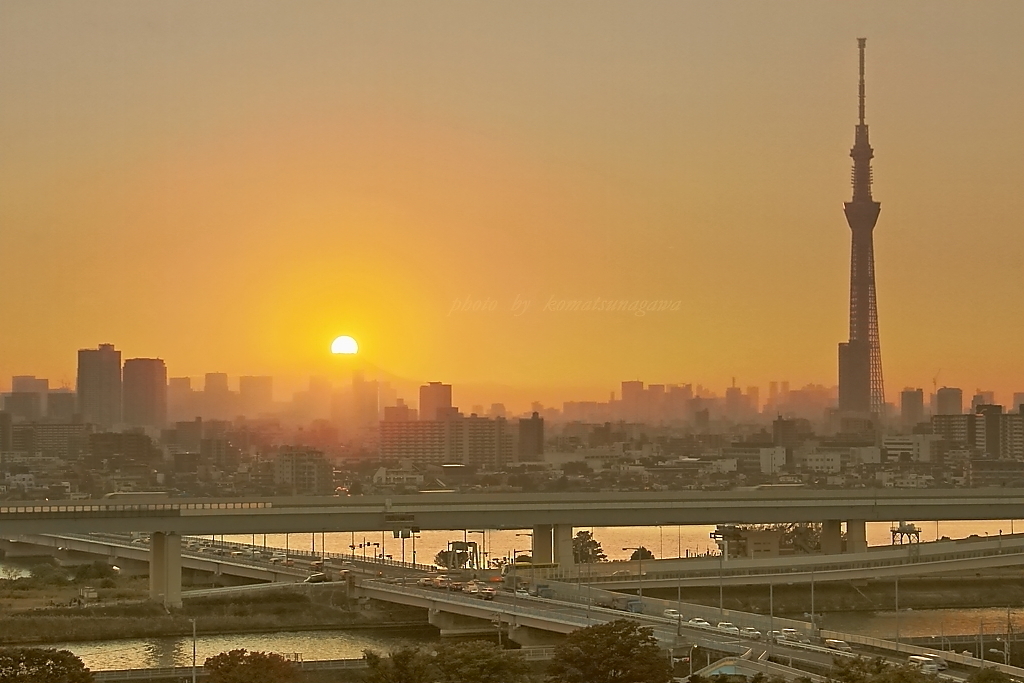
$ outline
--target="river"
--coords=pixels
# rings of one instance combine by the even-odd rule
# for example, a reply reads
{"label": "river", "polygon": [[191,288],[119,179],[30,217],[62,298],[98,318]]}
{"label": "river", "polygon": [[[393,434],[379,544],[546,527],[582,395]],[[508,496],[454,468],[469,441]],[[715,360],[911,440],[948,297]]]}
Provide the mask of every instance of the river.
{"label": "river", "polygon": [[[268,651],[290,656],[297,655],[306,660],[361,658],[364,648],[385,652],[404,646],[419,645],[436,641],[435,633],[428,629],[411,629],[402,631],[344,630],[289,631],[273,633],[213,635],[199,635],[196,640],[196,660],[201,665],[207,658],[229,650],[243,648],[253,651]],[[160,637],[156,638],[60,643],[45,646],[70,650],[82,659],[89,668],[97,670],[188,666],[192,664],[192,637]]]}

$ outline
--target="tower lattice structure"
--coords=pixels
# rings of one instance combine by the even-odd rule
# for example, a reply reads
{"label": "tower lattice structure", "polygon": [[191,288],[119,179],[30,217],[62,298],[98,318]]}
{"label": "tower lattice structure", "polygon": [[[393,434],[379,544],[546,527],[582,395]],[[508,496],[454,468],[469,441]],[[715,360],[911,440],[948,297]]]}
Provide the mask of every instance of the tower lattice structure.
{"label": "tower lattice structure", "polygon": [[849,341],[840,345],[840,409],[882,415],[885,403],[877,314],[873,244],[873,231],[880,212],[880,203],[873,200],[871,191],[872,177],[871,160],[874,154],[869,142],[868,126],[865,121],[865,55],[866,39],[859,38],[859,118],[855,134],[855,142],[850,154],[853,160],[852,177],[853,197],[844,205],[846,218],[852,234],[851,249]]}

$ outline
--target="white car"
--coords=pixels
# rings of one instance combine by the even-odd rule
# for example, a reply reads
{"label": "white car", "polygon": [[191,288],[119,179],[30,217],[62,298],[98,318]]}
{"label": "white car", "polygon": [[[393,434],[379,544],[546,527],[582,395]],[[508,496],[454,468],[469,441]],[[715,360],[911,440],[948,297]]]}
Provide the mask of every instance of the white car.
{"label": "white car", "polygon": [[757,629],[753,627],[744,627],[739,630],[739,634],[744,637],[753,639],[758,640],[762,638],[762,633]]}
{"label": "white car", "polygon": [[702,628],[710,628],[711,624],[702,618],[696,617],[690,619],[687,623],[691,626]]}
{"label": "white car", "polygon": [[515,597],[522,597],[526,598],[530,597],[529,591],[526,589],[520,588],[515,590]]}
{"label": "white car", "polygon": [[667,619],[675,620],[677,621],[682,619],[682,615],[678,610],[672,609],[665,609],[663,612],[663,617]]}
{"label": "white car", "polygon": [[719,622],[717,625],[717,629],[725,632],[734,634],[739,635],[739,628],[730,622]]}

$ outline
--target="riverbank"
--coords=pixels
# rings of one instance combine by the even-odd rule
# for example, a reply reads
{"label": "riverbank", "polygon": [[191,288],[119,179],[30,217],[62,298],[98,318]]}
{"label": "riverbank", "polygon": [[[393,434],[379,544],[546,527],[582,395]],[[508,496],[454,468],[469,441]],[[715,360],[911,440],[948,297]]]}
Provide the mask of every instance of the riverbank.
{"label": "riverbank", "polygon": [[[1001,607],[1024,604],[1024,579],[1018,575],[989,577],[965,576],[905,578],[899,580],[899,609],[931,609]],[[814,611],[820,614],[830,612],[869,612],[894,610],[896,606],[895,580],[889,579],[877,581],[817,583],[814,588]],[[808,584],[792,585],[780,584],[774,586],[772,600],[767,585],[747,586],[725,586],[723,593],[724,608],[767,614],[773,608],[777,616],[801,618],[811,611],[811,589]],[[683,588],[681,601],[718,607],[719,603],[719,587]],[[653,589],[644,593],[670,601],[678,596],[676,589]]]}
{"label": "riverbank", "polygon": [[259,595],[198,598],[186,601],[182,609],[169,612],[156,603],[143,603],[50,608],[4,614],[5,628],[0,631],[0,645],[29,644],[175,636],[191,636],[193,618],[199,634],[230,634],[336,629],[390,629],[429,628],[425,610],[389,605],[358,605],[347,600],[344,587],[317,590],[315,599],[294,591],[276,591]]}

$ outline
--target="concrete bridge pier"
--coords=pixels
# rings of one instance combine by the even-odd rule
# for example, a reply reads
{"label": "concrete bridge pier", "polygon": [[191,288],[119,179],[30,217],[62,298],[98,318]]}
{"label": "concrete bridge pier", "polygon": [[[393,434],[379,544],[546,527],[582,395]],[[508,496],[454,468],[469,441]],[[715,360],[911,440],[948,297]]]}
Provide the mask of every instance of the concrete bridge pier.
{"label": "concrete bridge pier", "polygon": [[866,524],[865,520],[849,520],[846,522],[847,532],[847,538],[846,553],[856,553],[867,552],[868,548],[866,538]]}
{"label": "concrete bridge pier", "polygon": [[429,623],[439,629],[441,637],[476,635],[497,635],[498,624],[472,617],[445,612],[436,608],[430,608],[428,615]]}
{"label": "concrete bridge pier", "polygon": [[557,645],[563,638],[562,634],[519,625],[514,625],[509,627],[508,634],[509,639],[523,647],[546,647]]}
{"label": "concrete bridge pier", "polygon": [[532,534],[532,548],[531,548],[533,563],[550,563],[554,561],[553,547],[552,543],[553,525],[547,524],[534,526]]}
{"label": "concrete bridge pier", "polygon": [[825,520],[822,525],[821,540],[820,545],[822,554],[840,554],[842,551],[841,520]]}
{"label": "concrete bridge pier", "polygon": [[574,565],[573,540],[573,527],[570,525],[554,525],[553,530],[553,544],[554,556],[553,561],[559,564],[560,568],[572,568]]}
{"label": "concrete bridge pier", "polygon": [[175,607],[180,608],[182,604],[181,591],[181,539],[179,534],[173,533],[155,532],[151,535],[150,548],[150,599],[161,602],[167,607]]}

